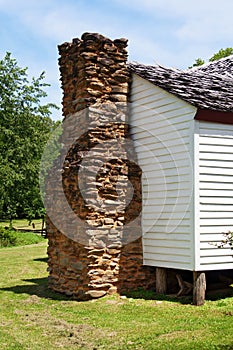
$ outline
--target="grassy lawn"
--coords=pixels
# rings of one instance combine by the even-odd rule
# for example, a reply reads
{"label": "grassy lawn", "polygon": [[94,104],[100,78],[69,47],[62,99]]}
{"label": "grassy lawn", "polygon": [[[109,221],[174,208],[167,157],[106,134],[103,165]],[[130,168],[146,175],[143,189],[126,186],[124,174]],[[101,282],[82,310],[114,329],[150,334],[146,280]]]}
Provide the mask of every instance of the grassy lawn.
{"label": "grassy lawn", "polygon": [[[21,229],[30,229],[30,231],[33,227],[32,228],[32,223],[36,224],[35,225],[35,229],[41,229],[42,224],[42,220],[40,219],[38,219],[32,220],[32,222],[30,226],[28,220],[24,219],[14,219],[12,223],[14,228]],[[9,221],[0,221],[0,227],[9,227]]]}
{"label": "grassy lawn", "polygon": [[184,299],[179,300],[160,297],[148,300],[141,298],[123,298],[119,296],[113,296],[86,302],[78,302],[56,293],[49,291],[47,287],[46,241],[35,245],[0,249],[0,349],[16,350],[79,349],[87,350],[102,349],[119,349],[123,350],[132,349],[150,350],[189,349],[207,350],[216,349],[233,349],[233,298],[219,298],[213,301],[208,300],[203,307],[196,307],[191,305]]}

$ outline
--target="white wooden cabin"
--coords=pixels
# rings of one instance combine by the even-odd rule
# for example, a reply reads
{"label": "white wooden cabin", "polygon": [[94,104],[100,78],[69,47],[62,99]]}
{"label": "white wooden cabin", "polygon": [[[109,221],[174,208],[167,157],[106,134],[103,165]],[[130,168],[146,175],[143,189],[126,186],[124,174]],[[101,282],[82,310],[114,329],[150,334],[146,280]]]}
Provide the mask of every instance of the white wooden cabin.
{"label": "white wooden cabin", "polygon": [[138,158],[138,163],[143,171],[142,188],[143,204],[142,219],[144,264],[164,268],[171,268],[198,271],[233,269],[233,250],[229,247],[219,248],[215,245],[224,239],[223,233],[233,230],[233,55],[225,59],[194,69],[184,71],[158,66],[147,66],[136,63],[128,64],[132,73],[130,123],[132,136],[134,140]]}

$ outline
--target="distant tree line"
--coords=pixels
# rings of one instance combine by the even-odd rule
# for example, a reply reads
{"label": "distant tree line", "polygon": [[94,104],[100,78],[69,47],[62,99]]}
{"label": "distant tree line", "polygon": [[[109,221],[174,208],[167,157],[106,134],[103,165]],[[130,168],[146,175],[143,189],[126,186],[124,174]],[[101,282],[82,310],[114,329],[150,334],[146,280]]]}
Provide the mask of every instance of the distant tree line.
{"label": "distant tree line", "polygon": [[[231,47],[225,49],[221,49],[211,57],[208,61],[208,62],[212,62],[218,60],[222,58],[229,57],[227,56],[233,55],[233,48],[229,48]],[[197,58],[192,66],[188,67],[191,68],[195,67],[200,66],[206,63],[202,58]]]}
{"label": "distant tree line", "polygon": [[44,104],[40,101],[47,95],[44,89],[48,84],[44,83],[44,72],[36,79],[29,80],[27,72],[27,68],[20,68],[16,60],[12,58],[8,52],[0,62],[0,219],[19,217],[26,217],[31,218],[40,217],[43,213],[44,209],[40,194],[39,181],[39,174],[40,162],[44,147],[49,137],[58,124],[51,119],[52,108],[58,108],[53,104]]}

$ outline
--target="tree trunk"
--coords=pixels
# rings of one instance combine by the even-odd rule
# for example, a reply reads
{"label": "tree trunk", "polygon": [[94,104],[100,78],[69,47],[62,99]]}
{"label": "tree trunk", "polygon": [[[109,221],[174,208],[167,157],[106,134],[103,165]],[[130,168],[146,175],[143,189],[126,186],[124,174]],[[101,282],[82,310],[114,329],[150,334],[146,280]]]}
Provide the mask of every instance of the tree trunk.
{"label": "tree trunk", "polygon": [[194,285],[193,294],[193,304],[199,306],[203,305],[205,301],[206,282],[205,272],[198,272],[194,271],[193,274]]}
{"label": "tree trunk", "polygon": [[167,290],[167,273],[165,268],[161,268],[157,267],[156,270],[156,293],[159,294],[166,294]]}

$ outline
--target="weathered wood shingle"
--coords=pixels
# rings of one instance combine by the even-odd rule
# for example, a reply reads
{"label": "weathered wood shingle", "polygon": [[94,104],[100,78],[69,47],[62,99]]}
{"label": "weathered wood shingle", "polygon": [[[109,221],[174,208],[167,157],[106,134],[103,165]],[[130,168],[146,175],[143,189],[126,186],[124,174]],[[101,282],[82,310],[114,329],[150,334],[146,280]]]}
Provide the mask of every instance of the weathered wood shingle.
{"label": "weathered wood shingle", "polygon": [[216,74],[228,77],[232,79],[233,79],[233,55],[232,55],[225,58],[220,59],[216,61],[210,62],[201,66],[195,67],[188,71],[196,71],[203,72],[211,74]]}
{"label": "weathered wood shingle", "polygon": [[233,112],[233,56],[229,56],[228,58],[210,63],[210,64],[193,69],[183,71],[181,70],[171,68],[167,68],[160,65],[145,65],[131,61],[128,65],[130,71],[173,94],[198,108],[207,109],[216,111]]}

